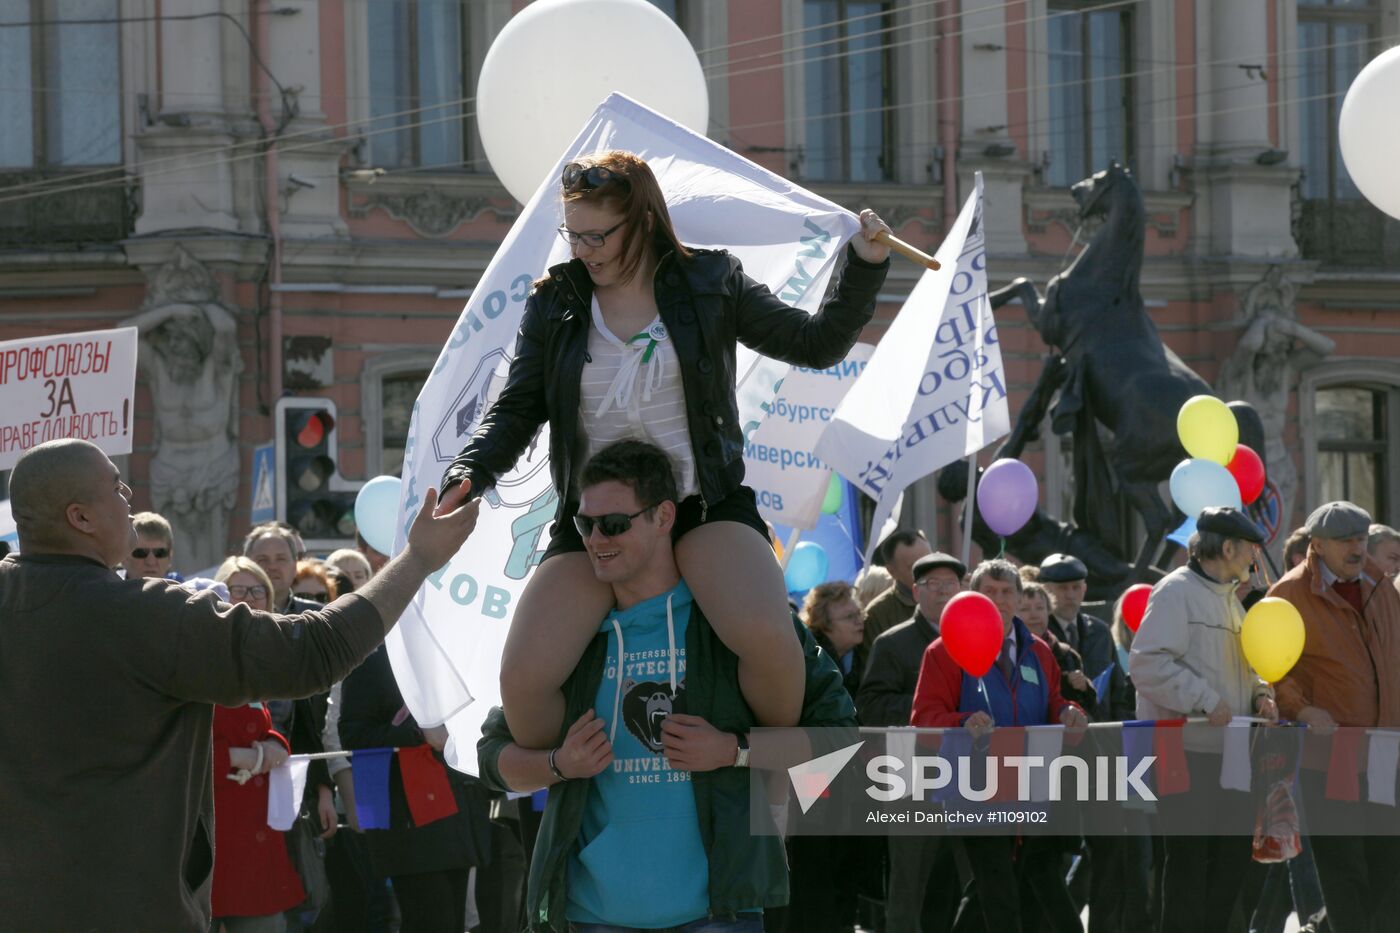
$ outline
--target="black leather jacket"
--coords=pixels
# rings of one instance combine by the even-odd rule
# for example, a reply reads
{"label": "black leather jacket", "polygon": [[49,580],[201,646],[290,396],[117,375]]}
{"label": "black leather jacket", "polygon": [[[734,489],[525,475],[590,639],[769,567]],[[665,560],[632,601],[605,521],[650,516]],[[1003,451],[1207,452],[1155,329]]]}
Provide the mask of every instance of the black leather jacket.
{"label": "black leather jacket", "polygon": [[[736,402],[736,340],[764,355],[804,367],[823,368],[842,361],[871,317],[889,264],[867,264],[848,249],[846,266],[834,291],[815,316],[789,306],[743,272],[739,260],[725,251],[695,250],[687,261],[666,253],[654,273],[654,290],[660,317],[671,336],[680,367],[701,498],[707,504],[722,500],[742,485],[744,443]],[[585,359],[591,311],[592,282],[581,260],[553,266],[528,297],[506,385],[472,439],[444,472],[443,491],[470,477],[473,496],[482,492],[513,467],[543,423],[549,422],[552,480],[560,495],[560,514],[564,514],[570,482],[585,447],[579,431],[580,383]]]}

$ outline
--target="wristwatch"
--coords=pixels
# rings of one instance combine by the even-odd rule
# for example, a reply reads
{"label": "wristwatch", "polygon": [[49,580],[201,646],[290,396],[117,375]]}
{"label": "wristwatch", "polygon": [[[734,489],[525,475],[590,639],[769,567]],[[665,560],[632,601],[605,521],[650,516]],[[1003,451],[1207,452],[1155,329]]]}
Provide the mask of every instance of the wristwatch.
{"label": "wristwatch", "polygon": [[736,757],[733,766],[737,768],[747,768],[749,765],[749,752],[750,752],[747,735],[743,733],[734,733],[737,743]]}

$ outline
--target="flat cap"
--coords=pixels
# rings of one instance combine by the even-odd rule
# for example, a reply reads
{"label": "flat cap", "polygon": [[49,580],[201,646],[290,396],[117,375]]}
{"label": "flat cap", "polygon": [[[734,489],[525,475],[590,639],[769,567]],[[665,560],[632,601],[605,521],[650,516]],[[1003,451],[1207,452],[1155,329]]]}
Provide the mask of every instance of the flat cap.
{"label": "flat cap", "polygon": [[1072,555],[1060,553],[1056,553],[1048,556],[1042,561],[1039,567],[1038,581],[1042,583],[1063,583],[1087,579],[1088,573],[1086,565],[1078,558]]}
{"label": "flat cap", "polygon": [[1368,536],[1372,518],[1364,509],[1350,502],[1344,501],[1333,501],[1319,507],[1311,513],[1305,525],[1305,529],[1311,537],[1323,539],[1342,539]]}
{"label": "flat cap", "polygon": [[966,574],[966,567],[960,560],[949,554],[942,552],[934,552],[916,560],[912,567],[912,578],[917,581],[926,573],[941,567],[953,570],[960,579]]}
{"label": "flat cap", "polygon": [[1243,511],[1230,507],[1209,507],[1201,511],[1197,521],[1198,530],[1217,534],[1226,538],[1243,540],[1253,544],[1263,544],[1265,537],[1261,529]]}

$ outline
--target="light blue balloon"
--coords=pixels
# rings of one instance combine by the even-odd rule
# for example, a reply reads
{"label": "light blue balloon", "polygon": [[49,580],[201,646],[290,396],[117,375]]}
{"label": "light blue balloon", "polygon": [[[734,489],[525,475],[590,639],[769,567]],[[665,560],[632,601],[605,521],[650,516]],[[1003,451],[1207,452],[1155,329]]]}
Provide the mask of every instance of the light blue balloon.
{"label": "light blue balloon", "polygon": [[397,525],[402,483],[400,478],[392,476],[378,476],[369,481],[358,491],[354,509],[355,521],[359,533],[373,549],[387,555],[391,554]]}
{"label": "light blue balloon", "polygon": [[1183,460],[1173,471],[1169,482],[1172,499],[1188,518],[1198,518],[1202,510],[1211,507],[1222,507],[1243,508],[1238,483],[1225,467],[1213,461],[1201,458]]}
{"label": "light blue balloon", "polygon": [[788,592],[793,593],[804,592],[826,581],[829,567],[829,558],[825,550],[821,545],[814,542],[803,541],[798,543],[792,552],[785,570],[785,581]]}

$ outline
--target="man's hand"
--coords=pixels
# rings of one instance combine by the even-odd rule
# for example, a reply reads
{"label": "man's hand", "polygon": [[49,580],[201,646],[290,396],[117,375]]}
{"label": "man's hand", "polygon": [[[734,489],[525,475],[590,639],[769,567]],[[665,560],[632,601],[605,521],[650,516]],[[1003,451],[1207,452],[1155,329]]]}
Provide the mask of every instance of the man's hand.
{"label": "man's hand", "polygon": [[[429,574],[447,564],[460,549],[475,527],[480,507],[480,500],[476,500],[448,511],[438,508],[436,489],[430,487],[425,494],[423,503],[408,533],[407,550]],[[449,501],[454,498],[449,492]],[[453,492],[461,487],[454,487]]]}
{"label": "man's hand", "polygon": [[447,742],[449,735],[447,728],[443,725],[439,725],[419,730],[422,732],[426,742],[435,750],[439,752],[443,751]]}
{"label": "man's hand", "polygon": [[1067,706],[1062,711],[1060,718],[1061,723],[1065,726],[1071,729],[1082,729],[1088,726],[1088,720],[1084,713],[1078,708],[1074,706]]}
{"label": "man's hand", "polygon": [[556,767],[567,779],[591,778],[606,769],[613,760],[612,747],[603,728],[605,722],[590,709],[570,726],[563,743],[556,752],[554,758]]}
{"label": "man's hand", "polygon": [[1336,730],[1337,724],[1329,712],[1324,709],[1313,706],[1304,707],[1298,714],[1297,720],[1305,724],[1312,730],[1321,735],[1329,735]]}
{"label": "man's hand", "polygon": [[1091,684],[1087,677],[1080,671],[1068,671],[1063,673],[1073,690],[1084,692],[1091,689]]}
{"label": "man's hand", "polygon": [[673,770],[705,772],[734,765],[738,749],[737,737],[732,734],[720,731],[703,718],[693,715],[673,713],[663,721],[662,730],[663,751]]}
{"label": "man's hand", "polygon": [[317,811],[322,831],[319,838],[328,839],[334,836],[338,828],[338,816],[334,804],[334,795],[330,787],[323,785],[317,786],[318,794]]}
{"label": "man's hand", "polygon": [[1279,717],[1275,699],[1267,695],[1260,695],[1255,701],[1255,708],[1257,715],[1271,722],[1277,722]]}
{"label": "man's hand", "polygon": [[1228,725],[1232,718],[1232,712],[1227,702],[1222,697],[1208,715],[1208,722],[1210,726],[1221,727]]}
{"label": "man's hand", "polygon": [[973,713],[964,721],[963,726],[975,737],[979,738],[993,729],[995,724],[991,716],[986,711],[978,711]]}
{"label": "man's hand", "polygon": [[434,510],[433,517],[439,518],[453,511],[467,500],[471,487],[470,479],[465,479],[451,487],[443,497]]}

